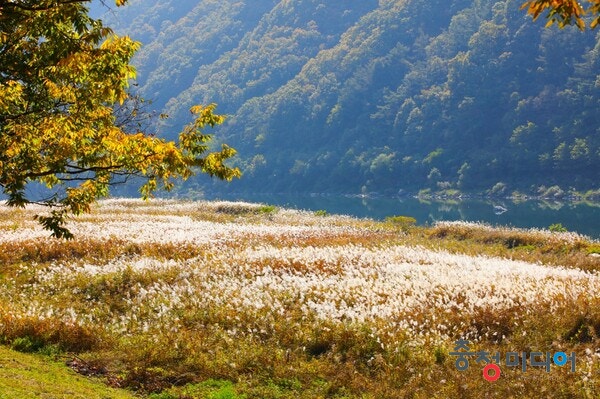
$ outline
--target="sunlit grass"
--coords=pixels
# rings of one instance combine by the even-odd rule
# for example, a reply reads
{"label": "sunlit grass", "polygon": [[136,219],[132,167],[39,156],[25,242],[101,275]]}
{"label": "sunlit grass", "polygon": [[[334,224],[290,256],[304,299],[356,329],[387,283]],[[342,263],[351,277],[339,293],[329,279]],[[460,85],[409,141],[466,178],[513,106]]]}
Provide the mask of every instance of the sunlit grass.
{"label": "sunlit grass", "polygon": [[0,346],[0,398],[21,399],[32,399],[36,398],[57,399],[61,398],[80,399],[132,399],[136,396],[131,392],[109,388],[100,380],[78,375],[72,370],[67,368],[63,360],[62,364],[36,355],[23,354]]}
{"label": "sunlit grass", "polygon": [[[536,397],[597,397],[600,393],[600,315],[598,242],[572,233],[493,228],[479,224],[443,223],[427,228],[413,226],[407,218],[395,217],[383,222],[289,210],[249,203],[103,200],[91,214],[72,220],[69,226],[76,238],[71,241],[56,241],[29,220],[39,209],[12,211],[0,206],[0,226],[18,223],[21,228],[3,228],[0,238],[0,343],[24,351],[74,353],[104,371],[108,383],[164,398],[214,397],[265,398]],[[554,366],[549,373],[537,367],[522,371],[502,365],[502,377],[492,384],[482,378],[482,364],[473,363],[467,371],[457,371],[451,353],[458,338],[469,338],[474,349],[492,352],[577,352],[576,372]]]}
{"label": "sunlit grass", "polygon": [[562,265],[592,271],[600,271],[600,258],[592,255],[598,250],[599,243],[579,234],[571,232],[552,232],[547,230],[507,228],[495,228],[482,224],[458,222],[443,222],[426,231],[430,242],[436,242],[441,238],[441,244],[446,248],[465,253],[487,253],[492,255],[525,260],[529,262],[556,265]]}

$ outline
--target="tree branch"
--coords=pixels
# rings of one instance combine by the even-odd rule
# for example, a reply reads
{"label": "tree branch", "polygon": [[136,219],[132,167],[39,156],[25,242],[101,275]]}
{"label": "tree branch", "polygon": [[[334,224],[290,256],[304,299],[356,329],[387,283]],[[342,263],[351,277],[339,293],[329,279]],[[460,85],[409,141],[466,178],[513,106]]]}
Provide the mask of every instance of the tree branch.
{"label": "tree branch", "polygon": [[46,11],[57,7],[57,6],[69,4],[82,3],[86,3],[92,0],[61,0],[58,4],[54,3],[50,3],[46,5],[41,5],[33,6],[20,3],[16,3],[7,1],[0,1],[0,11],[4,8],[17,8],[21,10],[30,11]]}

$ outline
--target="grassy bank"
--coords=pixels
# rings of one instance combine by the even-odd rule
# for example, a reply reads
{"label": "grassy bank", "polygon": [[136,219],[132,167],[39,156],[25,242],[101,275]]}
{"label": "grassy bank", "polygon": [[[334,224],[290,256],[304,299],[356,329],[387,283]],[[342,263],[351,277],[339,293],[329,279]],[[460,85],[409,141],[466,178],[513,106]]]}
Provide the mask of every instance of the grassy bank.
{"label": "grassy bank", "polygon": [[93,380],[78,374],[63,363],[52,361],[49,357],[22,353],[0,346],[0,399],[31,399],[36,398],[57,399],[61,398],[70,399],[131,399],[135,396],[129,392],[110,388],[101,380]]}
{"label": "grassy bank", "polygon": [[[591,398],[600,396],[600,316],[598,243],[576,234],[493,228],[477,224],[443,223],[428,228],[414,227],[408,217],[379,222],[280,209],[254,204],[218,202],[188,202],[115,200],[102,202],[93,213],[74,220],[69,227],[77,238],[68,242],[52,240],[31,219],[39,209],[15,210],[0,207],[0,344],[25,352],[42,352],[79,358],[71,367],[84,374],[94,374],[110,386],[131,389],[139,395],[156,398],[300,398],[561,397]],[[460,372],[456,367],[455,340],[469,339],[472,351],[496,354],[542,352],[576,354],[575,372],[569,367],[510,367],[500,362],[501,377],[492,383],[481,375],[485,363],[472,358],[469,369]]]}

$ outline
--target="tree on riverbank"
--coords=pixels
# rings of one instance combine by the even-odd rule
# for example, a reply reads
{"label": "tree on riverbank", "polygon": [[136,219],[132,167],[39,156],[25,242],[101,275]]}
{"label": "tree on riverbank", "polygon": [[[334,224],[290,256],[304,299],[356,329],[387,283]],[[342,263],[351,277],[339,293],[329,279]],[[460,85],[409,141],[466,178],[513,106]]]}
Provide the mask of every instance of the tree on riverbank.
{"label": "tree on riverbank", "polygon": [[[0,186],[8,198],[8,205],[20,207],[33,202],[50,207],[50,216],[38,216],[39,221],[57,237],[72,237],[64,226],[66,215],[87,212],[94,201],[107,195],[111,185],[134,176],[142,178],[144,182],[140,189],[143,196],[148,198],[157,187],[172,188],[174,179],[187,178],[197,170],[227,181],[240,176],[240,171],[225,164],[226,160],[235,154],[235,150],[225,145],[218,151],[211,152],[208,145],[212,136],[201,132],[207,126],[213,127],[224,122],[224,117],[213,113],[215,105],[191,107],[195,120],[180,133],[178,142],[170,142],[136,129],[131,130],[118,123],[114,110],[129,99],[128,82],[136,76],[130,61],[140,44],[128,37],[116,35],[100,21],[90,18],[85,0],[30,0],[16,1],[0,0]],[[27,187],[33,182],[43,183],[51,194],[45,199],[33,201],[27,193]],[[127,0],[115,0],[117,6],[123,5]]]}

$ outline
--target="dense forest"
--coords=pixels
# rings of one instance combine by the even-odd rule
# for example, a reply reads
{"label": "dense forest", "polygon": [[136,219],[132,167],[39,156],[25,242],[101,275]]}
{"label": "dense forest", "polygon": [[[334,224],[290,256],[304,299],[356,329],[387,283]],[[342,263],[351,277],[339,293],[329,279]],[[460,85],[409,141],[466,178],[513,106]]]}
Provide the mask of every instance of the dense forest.
{"label": "dense forest", "polygon": [[424,191],[452,193],[456,191],[508,195],[514,191],[539,194],[551,186],[555,193],[598,188],[600,163],[600,38],[595,30],[582,32],[575,28],[545,28],[542,21],[533,22],[520,8],[523,0],[352,0],[332,3],[319,0],[188,0],[138,0],[103,17],[108,24],[144,43],[136,59],[139,94],[153,101],[156,110],[171,115],[159,128],[164,135],[189,121],[189,108],[195,104],[218,103],[218,112],[229,115],[228,121],[213,132],[217,141],[227,143],[239,151],[236,162],[245,175],[229,186],[202,178],[186,183],[188,189],[201,186],[213,190],[288,192],[392,193]]}

